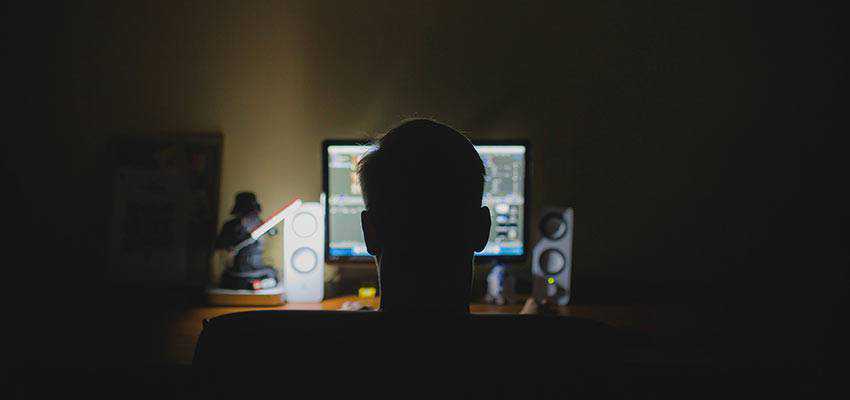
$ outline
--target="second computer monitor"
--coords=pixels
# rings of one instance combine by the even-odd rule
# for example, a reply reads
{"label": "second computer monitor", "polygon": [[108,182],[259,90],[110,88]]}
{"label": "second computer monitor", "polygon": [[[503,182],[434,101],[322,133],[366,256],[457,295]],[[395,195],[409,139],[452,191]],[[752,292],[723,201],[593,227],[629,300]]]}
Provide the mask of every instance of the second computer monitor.
{"label": "second computer monitor", "polygon": [[[485,166],[486,172],[482,204],[489,207],[491,214],[491,229],[487,246],[480,252],[476,253],[477,258],[496,258],[507,261],[523,259],[527,252],[528,231],[527,226],[529,158],[527,141],[472,141]],[[325,246],[326,260],[330,262],[347,262],[372,261],[366,249],[360,222],[360,213],[365,207],[356,172],[357,161],[372,148],[367,144],[345,140],[328,140],[323,143],[323,189],[326,194],[325,230],[326,234]],[[440,249],[431,249],[432,256],[439,257]]]}

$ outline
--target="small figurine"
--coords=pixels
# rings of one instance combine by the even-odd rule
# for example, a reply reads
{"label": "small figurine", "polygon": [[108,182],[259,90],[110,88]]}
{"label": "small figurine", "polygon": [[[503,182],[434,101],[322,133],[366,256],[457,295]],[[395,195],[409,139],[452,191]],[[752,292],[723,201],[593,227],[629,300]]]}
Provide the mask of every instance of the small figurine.
{"label": "small figurine", "polygon": [[487,287],[485,295],[485,300],[487,303],[499,305],[512,304],[515,300],[515,278],[509,271],[507,267],[503,264],[496,262],[486,277]]}
{"label": "small figurine", "polygon": [[250,236],[251,231],[261,225],[262,221],[259,215],[261,208],[253,192],[240,192],[236,195],[234,207],[231,212],[235,217],[224,224],[215,244],[215,249],[224,249],[229,252],[232,263],[223,272],[221,276],[219,286],[224,289],[241,289],[256,290],[276,287],[278,283],[278,277],[275,269],[262,263],[263,247],[263,237],[259,238],[255,241],[248,241],[248,245],[243,245]]}

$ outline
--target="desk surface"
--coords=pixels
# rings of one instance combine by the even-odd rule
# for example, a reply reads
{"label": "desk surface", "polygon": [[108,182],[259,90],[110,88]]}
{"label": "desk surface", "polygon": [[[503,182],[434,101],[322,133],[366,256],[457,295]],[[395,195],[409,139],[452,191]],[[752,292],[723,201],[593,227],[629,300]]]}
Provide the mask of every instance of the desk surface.
{"label": "desk surface", "polygon": [[[167,362],[190,364],[198,336],[202,329],[203,320],[230,313],[254,310],[338,310],[345,302],[357,300],[366,305],[376,308],[379,302],[377,298],[369,299],[359,299],[355,296],[345,296],[325,300],[319,303],[290,303],[279,306],[265,307],[233,307],[211,306],[192,307],[171,313],[168,317],[168,321],[164,353]],[[607,323],[615,327],[653,333],[665,330],[657,316],[659,308],[646,306],[571,305],[559,307],[559,312],[563,315],[587,318]],[[472,304],[469,309],[473,313],[518,313],[523,308],[521,304],[501,306],[486,304]]]}

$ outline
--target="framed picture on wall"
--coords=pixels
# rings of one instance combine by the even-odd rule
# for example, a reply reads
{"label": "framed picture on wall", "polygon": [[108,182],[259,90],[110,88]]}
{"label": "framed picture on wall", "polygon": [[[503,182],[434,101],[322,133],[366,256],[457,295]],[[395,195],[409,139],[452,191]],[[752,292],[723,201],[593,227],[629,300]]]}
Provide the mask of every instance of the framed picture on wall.
{"label": "framed picture on wall", "polygon": [[116,283],[164,286],[200,286],[206,283],[212,247],[216,236],[221,168],[222,137],[220,133],[202,134],[166,134],[123,136],[111,143],[110,150],[112,173],[112,206],[110,222],[109,259],[108,279]]}

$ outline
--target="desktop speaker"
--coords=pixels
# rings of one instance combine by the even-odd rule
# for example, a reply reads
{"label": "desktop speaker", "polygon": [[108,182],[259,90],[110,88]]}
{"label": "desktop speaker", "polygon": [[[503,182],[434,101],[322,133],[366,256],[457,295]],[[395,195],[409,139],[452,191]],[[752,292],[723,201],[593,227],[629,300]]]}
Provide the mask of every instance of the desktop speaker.
{"label": "desktop speaker", "polygon": [[287,302],[317,302],[323,300],[324,288],[324,208],[319,202],[304,202],[292,217],[284,222],[283,247],[283,277],[284,295]]}
{"label": "desktop speaker", "polygon": [[549,208],[543,211],[539,226],[540,232],[540,239],[533,248],[532,255],[533,296],[538,302],[547,299],[559,305],[565,305],[569,303],[571,294],[572,262],[573,220],[573,208]]}

